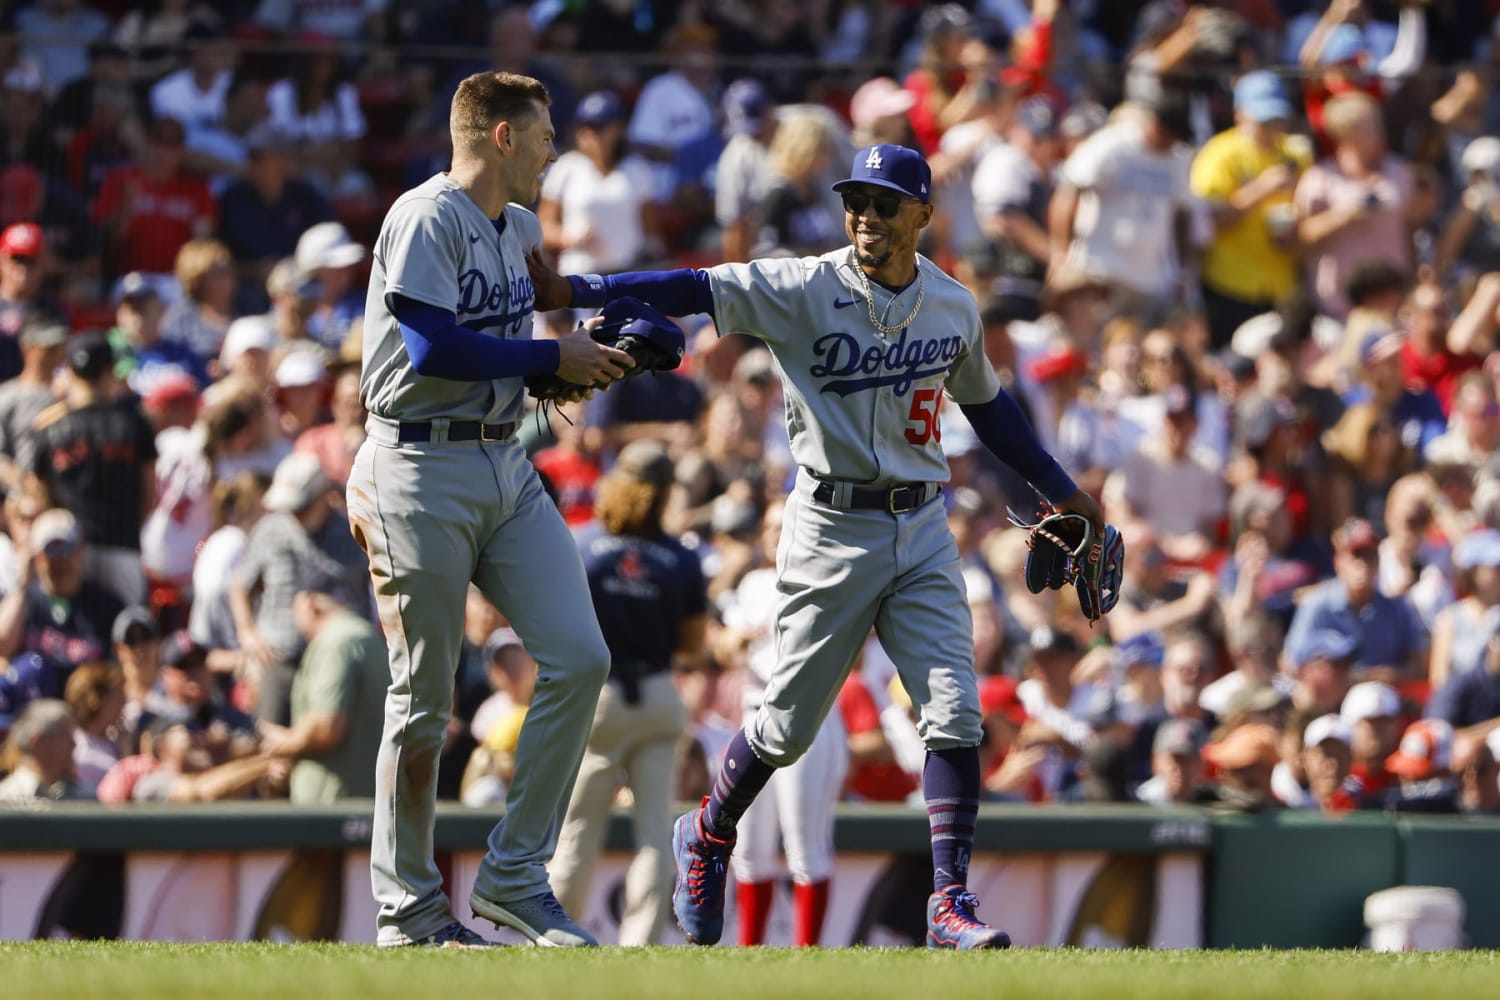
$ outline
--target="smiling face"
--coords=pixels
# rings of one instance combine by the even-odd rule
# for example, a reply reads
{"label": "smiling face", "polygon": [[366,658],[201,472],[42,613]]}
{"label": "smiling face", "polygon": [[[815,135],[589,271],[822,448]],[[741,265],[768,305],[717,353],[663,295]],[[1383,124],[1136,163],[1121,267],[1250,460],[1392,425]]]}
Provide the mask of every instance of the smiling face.
{"label": "smiling face", "polygon": [[522,204],[533,204],[539,195],[543,176],[549,165],[557,159],[557,151],[554,144],[555,132],[549,109],[538,102],[533,102],[531,114],[515,116],[514,120],[497,122],[493,133],[501,153],[505,159],[510,201]]}
{"label": "smiling face", "polygon": [[855,248],[860,264],[870,271],[878,271],[889,262],[902,262],[914,259],[919,236],[930,220],[933,210],[931,206],[887,188],[866,184],[850,184],[839,189],[844,201],[846,232]]}

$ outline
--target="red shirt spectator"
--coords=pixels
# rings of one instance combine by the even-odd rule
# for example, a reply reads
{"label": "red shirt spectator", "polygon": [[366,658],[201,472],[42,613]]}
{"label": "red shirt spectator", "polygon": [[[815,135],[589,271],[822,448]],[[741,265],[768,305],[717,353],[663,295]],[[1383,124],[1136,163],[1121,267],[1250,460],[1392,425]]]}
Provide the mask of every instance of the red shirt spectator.
{"label": "red shirt spectator", "polygon": [[593,517],[595,486],[600,474],[599,465],[582,452],[572,448],[558,446],[543,450],[535,456],[534,463],[538,471],[547,477],[555,491],[558,508],[571,528],[590,522]]}
{"label": "red shirt spectator", "polygon": [[216,206],[205,180],[182,172],[183,132],[180,122],[163,118],[152,124],[149,143],[141,165],[116,167],[107,174],[93,208],[93,219],[107,231],[112,262],[118,271],[138,270],[156,273],[172,273],[179,249],[192,238],[210,235],[216,220]]}
{"label": "red shirt spectator", "polygon": [[[855,799],[876,802],[903,802],[917,787],[916,779],[893,761],[876,762],[851,759],[846,785],[847,792]],[[880,712],[859,671],[849,675],[838,697],[837,706],[852,743],[861,734],[881,731]]]}

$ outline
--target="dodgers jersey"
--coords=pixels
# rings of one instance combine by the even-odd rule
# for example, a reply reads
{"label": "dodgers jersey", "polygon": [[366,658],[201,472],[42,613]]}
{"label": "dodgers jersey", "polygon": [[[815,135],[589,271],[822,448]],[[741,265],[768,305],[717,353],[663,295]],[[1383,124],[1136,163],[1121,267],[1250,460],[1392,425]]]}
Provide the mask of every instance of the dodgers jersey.
{"label": "dodgers jersey", "polygon": [[[1001,387],[984,351],[978,308],[969,292],[925,257],[916,257],[926,291],[916,319],[900,333],[882,336],[869,321],[869,308],[849,245],[818,257],[765,259],[714,266],[708,272],[720,332],[743,332],[765,341],[781,366],[791,451],[796,462],[818,478],[878,484],[902,481],[948,481],[950,473],[942,448],[938,415],[944,393],[960,404],[990,402]],[[917,280],[896,294],[871,281],[875,315],[891,326],[906,318],[917,299]]]}
{"label": "dodgers jersey", "polygon": [[524,255],[541,244],[541,224],[531,212],[513,203],[504,208],[505,229],[497,235],[494,224],[466,192],[442,172],[397,199],[387,214],[374,248],[363,335],[362,395],[370,412],[386,419],[417,422],[439,418],[504,422],[520,420],[524,411],[524,382],[520,376],[477,382],[458,381],[419,375],[413,368],[398,325],[387,304],[387,297],[396,294],[454,312],[460,325],[504,339],[531,338],[534,292]]}

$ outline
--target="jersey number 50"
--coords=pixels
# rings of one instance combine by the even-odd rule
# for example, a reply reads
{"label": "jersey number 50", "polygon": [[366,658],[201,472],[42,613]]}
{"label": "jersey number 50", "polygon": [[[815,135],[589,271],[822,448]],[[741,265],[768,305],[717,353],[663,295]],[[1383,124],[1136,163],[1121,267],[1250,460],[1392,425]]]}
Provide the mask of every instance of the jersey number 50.
{"label": "jersey number 50", "polygon": [[919,426],[906,428],[905,437],[912,445],[925,445],[930,440],[941,441],[939,414],[942,403],[943,390],[939,388],[920,388],[913,391],[908,420]]}

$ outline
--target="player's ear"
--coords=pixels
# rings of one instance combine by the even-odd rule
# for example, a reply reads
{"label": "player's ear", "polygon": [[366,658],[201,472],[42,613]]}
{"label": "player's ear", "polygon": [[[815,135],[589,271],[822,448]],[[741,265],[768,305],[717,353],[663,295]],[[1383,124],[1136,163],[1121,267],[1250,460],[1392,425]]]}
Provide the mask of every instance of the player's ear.
{"label": "player's ear", "polygon": [[919,217],[919,229],[925,229],[929,224],[934,212],[934,206],[930,203],[920,205],[921,211]]}
{"label": "player's ear", "polygon": [[511,127],[508,121],[499,121],[492,127],[492,138],[497,148],[501,150],[509,150],[511,143]]}

